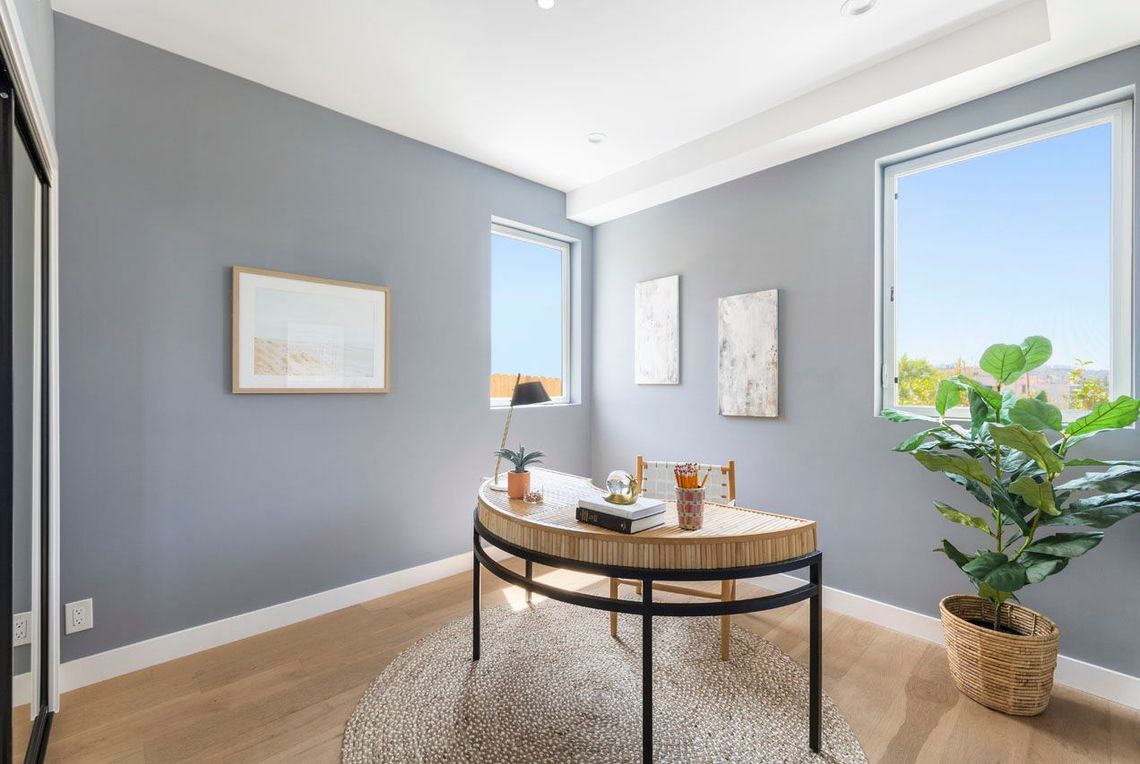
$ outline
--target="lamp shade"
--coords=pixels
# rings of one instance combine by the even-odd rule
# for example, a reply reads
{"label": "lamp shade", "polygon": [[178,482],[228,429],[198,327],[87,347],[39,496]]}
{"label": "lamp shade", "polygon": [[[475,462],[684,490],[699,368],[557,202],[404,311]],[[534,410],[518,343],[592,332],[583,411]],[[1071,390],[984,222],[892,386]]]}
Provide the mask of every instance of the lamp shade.
{"label": "lamp shade", "polygon": [[542,382],[538,381],[531,381],[518,384],[514,389],[511,401],[511,406],[522,406],[550,402],[550,398]]}

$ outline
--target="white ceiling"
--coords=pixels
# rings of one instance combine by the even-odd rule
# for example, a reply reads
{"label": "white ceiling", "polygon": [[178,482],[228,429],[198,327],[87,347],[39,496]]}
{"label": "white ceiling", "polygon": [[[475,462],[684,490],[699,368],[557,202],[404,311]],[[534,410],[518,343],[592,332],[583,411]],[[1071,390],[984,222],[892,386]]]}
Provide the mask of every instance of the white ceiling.
{"label": "white ceiling", "polygon": [[[1140,41],[1140,0],[1049,0],[1049,23],[1045,23],[1044,0],[882,0],[870,13],[854,18],[839,14],[840,0],[558,0],[555,9],[544,12],[529,0],[53,0],[56,10],[388,129],[569,192],[570,215],[589,223],[600,222],[807,152],[931,111],[931,103],[950,105]],[[843,129],[823,130],[822,142],[801,138],[844,117]],[[585,141],[591,131],[605,131],[609,139],[598,146]],[[782,141],[786,151],[756,151]]]}

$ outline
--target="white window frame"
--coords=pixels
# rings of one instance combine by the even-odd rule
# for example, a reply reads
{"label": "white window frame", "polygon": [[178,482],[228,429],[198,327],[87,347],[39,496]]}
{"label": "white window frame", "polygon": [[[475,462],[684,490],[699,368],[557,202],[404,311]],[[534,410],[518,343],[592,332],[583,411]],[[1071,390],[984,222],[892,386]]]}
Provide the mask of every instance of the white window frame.
{"label": "white window frame", "polygon": [[[546,235],[496,222],[492,223],[490,232],[492,237],[497,235],[533,243],[559,251],[561,256],[562,304],[562,369],[561,373],[562,385],[562,396],[551,396],[551,404],[567,404],[571,402],[570,392],[571,376],[571,242]],[[491,408],[505,408],[510,406],[510,397],[490,397]]]}
{"label": "white window frame", "polygon": [[[1112,124],[1112,224],[1110,276],[1110,317],[1111,325],[1109,386],[1110,398],[1133,394],[1134,379],[1133,232],[1133,99],[1116,96],[1112,102],[1090,107],[1087,102],[956,139],[949,143],[878,161],[880,183],[878,245],[878,298],[875,415],[880,416],[884,407],[936,416],[935,407],[897,405],[896,310],[898,183],[902,177],[1102,124]],[[969,407],[963,406],[947,411],[947,418],[969,420]],[[1088,412],[1064,411],[1066,422]]]}

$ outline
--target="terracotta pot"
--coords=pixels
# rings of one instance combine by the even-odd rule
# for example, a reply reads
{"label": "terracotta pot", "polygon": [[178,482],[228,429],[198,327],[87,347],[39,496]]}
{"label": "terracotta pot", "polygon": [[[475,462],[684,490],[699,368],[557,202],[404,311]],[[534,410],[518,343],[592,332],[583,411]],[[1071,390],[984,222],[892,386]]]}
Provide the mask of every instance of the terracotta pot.
{"label": "terracotta pot", "polygon": [[531,475],[528,471],[521,472],[513,471],[507,472],[508,495],[510,499],[522,499],[530,487]]}
{"label": "terracotta pot", "polygon": [[941,600],[940,609],[950,672],[960,691],[982,705],[1011,715],[1030,716],[1041,713],[1048,705],[1058,653],[1059,631],[1051,620],[1025,607],[1008,602],[1002,604],[1001,625],[1017,633],[997,632],[974,622],[991,623],[995,606],[989,601],[973,595],[954,595]]}

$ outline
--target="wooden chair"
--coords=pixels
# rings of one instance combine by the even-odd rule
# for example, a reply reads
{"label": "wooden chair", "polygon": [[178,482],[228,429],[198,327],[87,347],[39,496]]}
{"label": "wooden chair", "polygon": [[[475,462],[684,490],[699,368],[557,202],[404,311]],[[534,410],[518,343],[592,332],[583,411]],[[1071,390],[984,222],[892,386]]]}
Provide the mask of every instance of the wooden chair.
{"label": "wooden chair", "polygon": [[[680,462],[648,461],[638,455],[635,475],[643,495],[662,500],[674,500],[676,483],[673,469]],[[731,505],[735,504],[735,462],[731,460],[725,465],[700,464],[700,475],[709,469],[709,476],[705,485],[707,502]],[[672,584],[655,583],[653,589],[694,596],[730,601],[736,598],[736,580],[721,581],[720,593]],[[724,614],[721,618],[720,660],[728,660],[730,616]],[[616,598],[622,585],[632,586],[641,594],[641,581],[611,578],[609,583],[610,597]],[[612,638],[617,636],[617,613],[610,613],[610,629]]]}

